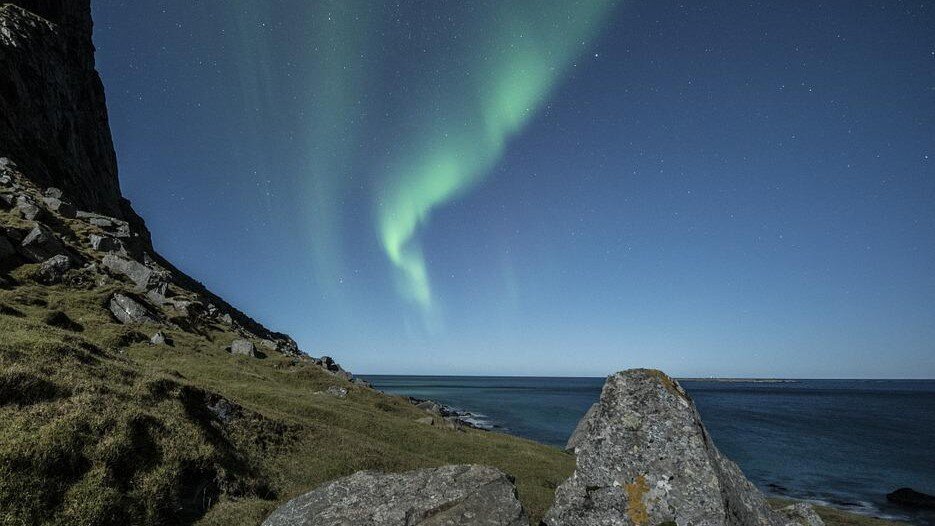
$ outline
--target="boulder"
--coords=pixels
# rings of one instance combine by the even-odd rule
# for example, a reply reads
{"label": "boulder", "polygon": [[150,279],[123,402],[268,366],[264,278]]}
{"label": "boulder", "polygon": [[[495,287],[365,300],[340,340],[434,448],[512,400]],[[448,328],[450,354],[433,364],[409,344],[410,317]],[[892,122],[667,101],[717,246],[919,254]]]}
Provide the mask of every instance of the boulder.
{"label": "boulder", "polygon": [[935,496],[919,492],[908,487],[904,487],[887,494],[886,498],[890,502],[908,507],[918,508],[935,509]]}
{"label": "boulder", "polygon": [[47,198],[62,200],[64,194],[61,189],[53,187],[48,187],[43,193],[43,197]]}
{"label": "boulder", "polygon": [[170,345],[174,342],[166,335],[160,331],[155,333],[151,339],[150,338],[150,343],[157,346]]}
{"label": "boulder", "polygon": [[324,356],[314,360],[315,364],[321,367],[330,373],[348,380],[352,380],[353,376],[342,368],[342,367],[329,356]]}
{"label": "boulder", "polygon": [[64,244],[45,226],[37,223],[34,227],[21,242],[21,251],[26,257],[34,262],[42,262],[54,256],[62,254],[67,254],[67,250]]}
{"label": "boulder", "polygon": [[134,260],[128,259],[112,254],[106,254],[102,261],[102,265],[111,272],[127,277],[142,290],[148,290],[158,285],[160,281],[155,272],[148,267]]}
{"label": "boulder", "polygon": [[572,434],[566,443],[565,450],[573,453],[580,442],[581,443],[590,433],[590,425],[592,414],[599,409],[600,404],[594,403],[588,410],[582,419],[580,420]]}
{"label": "boulder", "polygon": [[263,526],[325,526],[358,524],[372,526],[408,526],[418,524],[423,526],[462,525],[507,526],[528,526],[529,522],[510,478],[500,471],[490,467],[471,465],[455,465],[396,474],[386,474],[370,471],[365,471],[333,481],[288,502],[276,510],[263,522]]}
{"label": "boulder", "polygon": [[60,283],[63,279],[66,272],[73,268],[72,259],[65,255],[60,254],[52,257],[42,263],[38,271],[38,277],[40,282],[47,284],[51,284]]}
{"label": "boulder", "polygon": [[243,339],[239,339],[232,342],[230,349],[231,354],[253,357],[257,357],[256,349],[253,343],[248,340]]}
{"label": "boulder", "polygon": [[603,388],[598,406],[588,413],[587,422],[578,425],[582,432],[573,443],[577,458],[576,471],[556,491],[555,502],[542,521],[549,526],[587,526],[594,525],[655,526],[665,523],[719,526],[781,526],[790,522],[770,508],[765,498],[744,476],[738,467],[720,453],[713,443],[691,399],[678,383],[659,371],[638,369],[621,372],[609,377]]}
{"label": "boulder", "polygon": [[25,219],[31,221],[35,220],[41,215],[41,210],[32,200],[22,194],[16,201],[16,209],[20,216]]}
{"label": "boulder", "polygon": [[108,236],[102,236],[94,234],[89,236],[89,241],[92,248],[93,249],[100,252],[114,253],[126,256],[126,251],[124,245],[119,239]]}
{"label": "boulder", "polygon": [[150,310],[140,302],[129,296],[117,293],[113,296],[109,303],[109,307],[111,311],[118,320],[125,324],[159,324],[158,319]]}
{"label": "boulder", "polygon": [[10,159],[6,157],[0,157],[0,173],[14,170],[17,166],[15,162]]}
{"label": "boulder", "polygon": [[43,197],[43,201],[47,209],[63,217],[72,219],[76,217],[76,208],[71,204],[55,197]]}

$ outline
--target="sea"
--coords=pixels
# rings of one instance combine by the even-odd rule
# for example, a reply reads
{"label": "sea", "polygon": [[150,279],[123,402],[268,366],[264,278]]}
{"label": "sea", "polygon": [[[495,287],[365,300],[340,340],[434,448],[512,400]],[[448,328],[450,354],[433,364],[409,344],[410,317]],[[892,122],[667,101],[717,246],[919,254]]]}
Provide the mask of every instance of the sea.
{"label": "sea", "polygon": [[[885,494],[903,486],[935,495],[935,380],[808,380],[754,381],[685,379],[679,381],[692,396],[704,422],[719,449],[738,464],[750,480],[770,496],[802,499],[876,517],[905,521],[926,526],[935,525],[935,513],[898,507],[886,502]],[[587,409],[599,398],[604,378],[401,376],[363,376],[381,391],[422,399],[431,399],[464,413],[465,417],[480,427],[562,447]]]}

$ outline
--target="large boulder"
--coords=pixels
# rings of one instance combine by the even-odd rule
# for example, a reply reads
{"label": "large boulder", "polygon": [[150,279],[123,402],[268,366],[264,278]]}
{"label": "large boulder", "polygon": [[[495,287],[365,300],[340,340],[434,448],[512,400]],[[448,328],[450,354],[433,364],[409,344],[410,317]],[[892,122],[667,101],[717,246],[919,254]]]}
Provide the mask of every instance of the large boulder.
{"label": "large boulder", "polygon": [[102,265],[112,273],[125,276],[133,282],[141,290],[150,290],[160,287],[166,278],[151,268],[134,260],[125,258],[110,253],[105,255],[102,261]]}
{"label": "large boulder", "polygon": [[512,482],[505,474],[493,468],[473,465],[456,465],[397,474],[387,474],[365,471],[328,483],[281,506],[266,519],[262,526],[331,526],[335,525],[404,526],[416,525],[427,526],[481,525],[490,526],[527,526],[529,522]]}
{"label": "large boulder", "polygon": [[652,526],[663,524],[721,526],[780,526],[794,522],[771,510],[765,498],[744,476],[738,467],[718,451],[703,424],[691,398],[677,382],[659,371],[639,369],[621,372],[609,377],[603,388],[599,403],[579,426],[580,433],[572,442],[578,460],[574,474],[557,488],[555,502],[543,521],[548,526],[587,526],[591,525]]}
{"label": "large boulder", "polygon": [[73,264],[72,259],[65,255],[60,254],[45,261],[41,264],[37,274],[39,281],[46,284],[52,284],[59,283],[63,280],[66,273],[73,268]]}
{"label": "large boulder", "polygon": [[252,357],[257,357],[257,351],[254,345],[251,341],[243,339],[237,339],[232,342],[230,349],[231,354],[236,355]]}

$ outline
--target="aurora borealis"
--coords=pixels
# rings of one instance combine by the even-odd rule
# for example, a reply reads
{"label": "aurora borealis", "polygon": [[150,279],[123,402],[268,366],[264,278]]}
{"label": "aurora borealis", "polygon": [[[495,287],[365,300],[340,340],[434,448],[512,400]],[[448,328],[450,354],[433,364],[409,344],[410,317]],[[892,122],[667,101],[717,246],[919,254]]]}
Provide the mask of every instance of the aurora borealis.
{"label": "aurora borealis", "polygon": [[94,2],[98,64],[106,87],[124,191],[148,222],[157,247],[168,259],[265,324],[293,335],[311,355],[334,354],[349,370],[370,373],[601,375],[627,366],[656,366],[677,375],[842,376],[935,374],[935,267],[935,187],[931,157],[935,130],[932,7],[838,0],[823,3],[557,1],[382,2],[378,1],[102,0]]}

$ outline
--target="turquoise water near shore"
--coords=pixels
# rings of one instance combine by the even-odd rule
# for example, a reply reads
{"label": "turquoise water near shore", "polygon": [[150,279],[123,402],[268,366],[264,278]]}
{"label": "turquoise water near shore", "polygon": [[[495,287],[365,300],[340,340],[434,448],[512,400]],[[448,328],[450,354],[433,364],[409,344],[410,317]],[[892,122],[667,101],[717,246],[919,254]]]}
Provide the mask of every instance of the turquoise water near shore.
{"label": "turquoise water near shore", "polygon": [[[904,485],[928,493],[935,493],[935,380],[801,380],[779,383],[683,380],[718,447],[739,465],[753,482],[769,494],[817,501],[858,512],[930,525],[935,524],[935,514],[893,507],[886,502],[885,494]],[[460,377],[430,376],[365,376],[376,388],[391,393],[437,401],[471,414],[470,418],[481,426],[561,447],[589,406],[598,399],[604,378]]]}

